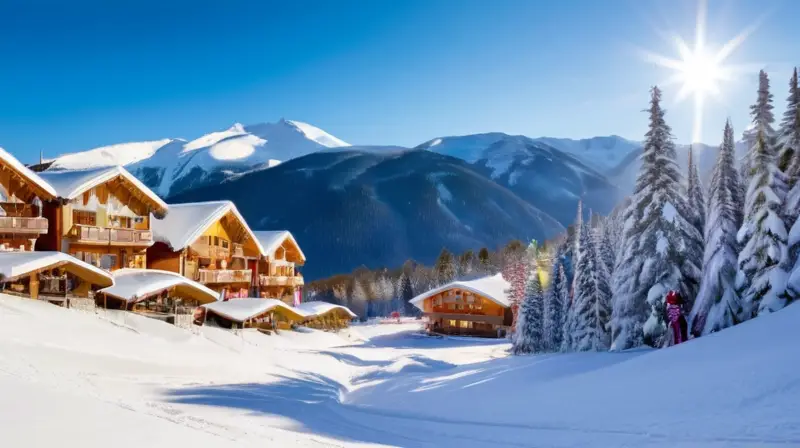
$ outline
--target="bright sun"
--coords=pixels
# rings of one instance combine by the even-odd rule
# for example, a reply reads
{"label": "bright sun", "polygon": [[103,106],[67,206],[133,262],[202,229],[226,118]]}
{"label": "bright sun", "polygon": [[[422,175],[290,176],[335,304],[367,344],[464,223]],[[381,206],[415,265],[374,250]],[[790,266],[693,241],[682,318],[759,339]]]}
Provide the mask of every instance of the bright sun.
{"label": "bright sun", "polygon": [[645,52],[645,58],[651,62],[674,71],[673,75],[663,82],[662,87],[680,83],[681,87],[676,99],[677,104],[681,102],[691,95],[694,101],[694,114],[692,138],[692,142],[700,142],[702,137],[703,113],[706,99],[710,96],[720,99],[720,82],[731,80],[734,73],[752,70],[751,66],[742,66],[725,65],[725,61],[732,53],[755,30],[755,26],[750,27],[726,43],[717,51],[709,51],[705,44],[706,30],[706,0],[699,0],[694,46],[690,47],[683,39],[677,36],[673,38],[679,54],[679,59],[672,58],[649,52]]}

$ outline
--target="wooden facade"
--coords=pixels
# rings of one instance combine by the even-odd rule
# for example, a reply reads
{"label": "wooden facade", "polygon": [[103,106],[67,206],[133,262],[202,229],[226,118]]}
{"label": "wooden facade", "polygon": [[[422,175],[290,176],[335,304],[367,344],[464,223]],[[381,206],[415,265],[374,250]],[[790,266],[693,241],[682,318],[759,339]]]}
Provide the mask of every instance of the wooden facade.
{"label": "wooden facade", "polygon": [[[44,215],[49,221],[49,234],[36,245],[37,250],[57,250],[67,253],[80,260],[109,271],[124,268],[143,268],[147,266],[146,251],[154,242],[151,227],[151,214],[162,215],[166,212],[166,204],[154,199],[152,192],[143,191],[144,186],[130,180],[129,175],[120,174],[109,176],[107,171],[100,171],[96,174],[104,179],[99,182],[89,182],[84,190],[62,195],[59,191],[60,200],[47,202],[44,206]],[[71,173],[51,173],[45,180],[58,180],[59,175],[65,176]]]}
{"label": "wooden facade", "polygon": [[0,251],[33,251],[38,238],[48,233],[48,220],[43,215],[43,202],[55,199],[54,193],[44,186],[34,173],[26,171],[19,163],[8,158],[12,157],[3,151],[0,155]]}
{"label": "wooden facade", "polygon": [[456,286],[443,290],[424,299],[422,307],[424,314],[428,321],[427,326],[428,331],[441,334],[489,337],[504,337],[512,323],[512,317],[510,309],[479,293]]}
{"label": "wooden facade", "polygon": [[185,247],[174,250],[167,242],[158,242],[147,249],[148,268],[165,270],[178,273],[224,295],[228,298],[241,298],[255,296],[258,285],[258,268],[261,252],[245,223],[230,209],[217,219],[209,223],[197,238]]}
{"label": "wooden facade", "polygon": [[304,279],[298,268],[305,264],[305,256],[297,243],[288,231],[271,232],[267,231],[256,231],[255,234],[265,252],[258,262],[258,297],[278,299],[289,305],[294,305],[294,296],[301,293],[304,283]]}

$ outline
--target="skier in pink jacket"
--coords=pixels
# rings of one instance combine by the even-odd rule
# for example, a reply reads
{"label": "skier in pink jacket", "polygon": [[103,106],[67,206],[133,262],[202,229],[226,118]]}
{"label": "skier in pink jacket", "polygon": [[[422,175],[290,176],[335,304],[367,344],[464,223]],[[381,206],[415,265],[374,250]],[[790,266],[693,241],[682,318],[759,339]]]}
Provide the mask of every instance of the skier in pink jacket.
{"label": "skier in pink jacket", "polygon": [[667,304],[666,306],[667,320],[673,333],[673,340],[675,345],[685,342],[688,338],[688,325],[682,310],[683,300],[679,292],[673,290],[668,292],[666,299]]}

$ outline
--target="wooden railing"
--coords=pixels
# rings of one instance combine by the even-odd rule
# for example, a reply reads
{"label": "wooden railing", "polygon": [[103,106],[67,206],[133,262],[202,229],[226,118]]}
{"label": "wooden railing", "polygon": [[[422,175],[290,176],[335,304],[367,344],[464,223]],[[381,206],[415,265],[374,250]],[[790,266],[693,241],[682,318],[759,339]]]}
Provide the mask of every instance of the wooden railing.
{"label": "wooden railing", "polygon": [[41,217],[0,217],[0,232],[7,233],[47,233],[48,229],[48,219]]}
{"label": "wooden railing", "polygon": [[241,270],[222,270],[200,269],[197,272],[197,276],[196,280],[202,283],[208,284],[223,283],[250,283],[252,279],[252,271],[247,269]]}
{"label": "wooden railing", "polygon": [[259,280],[260,286],[301,286],[304,284],[304,280],[302,276],[298,275],[292,276],[270,276],[261,274],[263,275],[259,275]]}
{"label": "wooden railing", "polygon": [[148,230],[125,229],[119,228],[111,228],[83,225],[74,225],[70,231],[69,236],[80,241],[99,243],[142,244],[149,244],[153,242],[152,232]]}

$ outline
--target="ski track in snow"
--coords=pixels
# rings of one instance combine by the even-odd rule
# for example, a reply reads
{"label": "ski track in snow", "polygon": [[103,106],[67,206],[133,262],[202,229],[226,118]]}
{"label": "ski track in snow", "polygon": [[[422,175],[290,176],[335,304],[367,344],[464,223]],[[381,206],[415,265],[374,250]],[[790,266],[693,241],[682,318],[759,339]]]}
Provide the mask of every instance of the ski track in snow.
{"label": "ski track in snow", "polygon": [[[705,447],[800,446],[800,423],[789,422],[798,409],[799,379],[785,374],[793,361],[772,368],[772,382],[751,387],[746,391],[729,390],[740,406],[729,410],[712,406],[715,395],[693,397],[700,403],[685,406],[688,415],[665,420],[659,407],[646,411],[636,408],[610,418],[628,400],[636,407],[639,388],[597,409],[597,419],[581,419],[586,410],[569,408],[594,401],[580,396],[597,378],[600,399],[628,387],[607,382],[609,376],[619,375],[618,381],[628,383],[626,373],[686,360],[685,366],[707,367],[726,358],[707,356],[708,346],[739,360],[743,350],[756,349],[753,362],[769,362],[781,351],[780,341],[764,351],[763,330],[779,331],[786,340],[800,313],[800,306],[730,330],[660,352],[595,353],[509,357],[507,341],[421,337],[418,323],[358,325],[338,334],[309,330],[269,336],[247,331],[237,334],[214,328],[196,328],[192,332],[129,313],[115,312],[96,314],[67,310],[39,302],[0,295],[0,393],[12,401],[16,393],[46,397],[57,409],[18,397],[14,409],[23,416],[32,410],[38,419],[32,423],[0,421],[5,440],[25,440],[38,447],[64,438],[64,432],[25,434],[31,426],[63,420],[80,422],[95,406],[105,410],[87,424],[107,426],[81,445],[90,448],[106,446],[110,432],[121,446],[135,446],[153,430],[158,437],[150,446],[252,444],[291,447],[401,446],[406,447],[594,447],[617,446],[666,447]],[[732,413],[741,413],[750,428],[720,420]],[[721,379],[735,386],[751,378],[745,372]],[[675,425],[690,423],[699,428],[703,422],[717,422],[701,430],[677,430]],[[510,414],[506,408],[526,401],[532,406]],[[690,392],[700,384],[694,377],[682,380]],[[741,373],[737,363],[719,369]],[[671,386],[658,385],[658,397]],[[785,422],[773,415],[787,415]]]}

